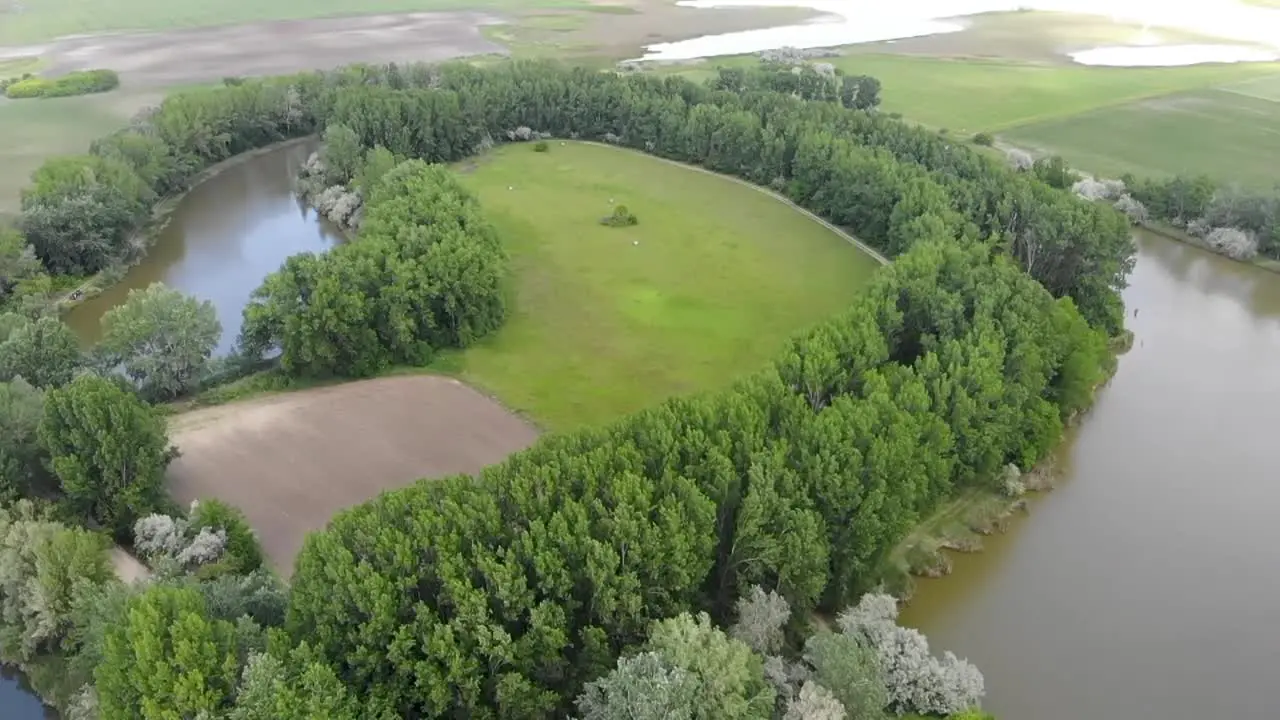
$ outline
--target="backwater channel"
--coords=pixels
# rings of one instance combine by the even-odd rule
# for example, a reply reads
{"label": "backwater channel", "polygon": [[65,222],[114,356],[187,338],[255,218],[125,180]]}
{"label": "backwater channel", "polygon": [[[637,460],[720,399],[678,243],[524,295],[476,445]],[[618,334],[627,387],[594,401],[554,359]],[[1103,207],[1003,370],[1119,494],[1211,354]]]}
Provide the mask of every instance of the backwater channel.
{"label": "backwater channel", "polygon": [[243,309],[254,289],[289,256],[308,251],[323,252],[342,240],[341,234],[293,195],[293,180],[317,142],[308,140],[230,161],[213,176],[193,188],[177,205],[167,225],[159,232],[145,259],[131,270],[122,281],[70,310],[65,319],[85,345],[100,339],[102,314],[123,302],[130,291],[159,282],[213,304],[224,331],[217,352],[226,353],[239,335]]}
{"label": "backwater channel", "polygon": [[[1280,276],[1145,233],[1138,238],[1139,258],[1126,295],[1134,346],[1060,455],[1061,486],[1033,502],[1031,517],[1017,521],[1008,534],[990,538],[984,553],[955,556],[955,572],[946,579],[923,581],[903,621],[927,632],[936,651],[950,649],[977,662],[987,677],[989,707],[1003,720],[1077,720],[1081,718],[1148,718],[1199,720],[1209,717],[1280,717],[1274,686],[1280,658],[1280,625],[1273,621],[1274,598],[1280,595],[1280,524],[1273,521],[1280,504],[1280,484],[1274,482],[1274,430],[1280,423]],[[123,300],[129,290],[160,281],[214,303],[224,327],[222,351],[235,341],[242,309],[252,290],[290,254],[330,249],[341,238],[291,195],[292,179],[312,146],[297,144],[233,163],[184,198],[145,260],[118,285],[72,311],[67,319],[86,343],[96,339],[101,313]],[[46,716],[14,676],[0,677],[0,715],[7,720],[36,720]]]}

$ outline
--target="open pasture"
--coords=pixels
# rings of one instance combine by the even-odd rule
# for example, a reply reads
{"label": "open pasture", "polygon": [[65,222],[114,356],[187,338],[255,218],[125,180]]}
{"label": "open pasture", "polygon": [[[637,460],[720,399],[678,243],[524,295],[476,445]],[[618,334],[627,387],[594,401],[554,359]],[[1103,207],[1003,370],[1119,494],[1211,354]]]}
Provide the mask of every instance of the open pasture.
{"label": "open pasture", "polygon": [[1182,93],[1131,103],[1043,123],[1032,124],[1002,133],[1002,137],[1015,145],[1063,155],[1072,164],[1098,174],[1114,176],[1129,172],[1141,175],[1208,174],[1223,182],[1238,182],[1249,187],[1270,188],[1280,181],[1276,168],[1280,166],[1280,75],[1241,84]]}
{"label": "open pasture", "polygon": [[168,469],[170,492],[179,503],[212,496],[242,508],[260,538],[273,567],[287,575],[307,533],[322,528],[336,512],[417,480],[478,471],[533,443],[536,431],[493,401],[452,379],[426,376],[402,376],[337,385],[193,411],[171,419],[170,435],[182,454]]}
{"label": "open pasture", "polygon": [[[512,272],[508,321],[497,333],[469,350],[442,358],[438,366],[489,392],[550,430],[605,422],[673,395],[717,387],[764,366],[793,334],[847,305],[877,264],[824,225],[742,183],[626,150],[596,145],[552,141],[548,153],[536,153],[530,144],[508,145],[461,167],[464,183],[478,195],[488,216],[493,219],[511,256]],[[633,228],[604,227],[598,220],[625,204],[640,220]]]}

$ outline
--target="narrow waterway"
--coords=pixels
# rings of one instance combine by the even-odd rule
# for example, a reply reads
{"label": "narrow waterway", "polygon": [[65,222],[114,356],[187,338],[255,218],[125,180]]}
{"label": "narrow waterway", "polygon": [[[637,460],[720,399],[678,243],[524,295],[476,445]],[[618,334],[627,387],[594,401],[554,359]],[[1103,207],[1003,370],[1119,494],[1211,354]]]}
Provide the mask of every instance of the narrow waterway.
{"label": "narrow waterway", "polygon": [[100,319],[107,310],[123,302],[130,290],[159,282],[214,304],[224,331],[217,352],[227,352],[239,333],[243,309],[254,289],[289,256],[306,251],[324,251],[341,240],[340,234],[297,200],[292,191],[293,179],[315,143],[297,143],[230,163],[225,169],[197,186],[183,198],[141,264],[131,269],[123,281],[69,311],[65,320],[87,345],[101,336]]}
{"label": "narrow waterway", "polygon": [[924,630],[936,650],[951,649],[977,663],[988,679],[988,708],[1004,720],[1279,718],[1280,625],[1275,622],[1275,600],[1280,594],[1280,522],[1280,483],[1276,483],[1275,430],[1280,424],[1280,277],[1164,238],[1144,236],[1126,299],[1136,342],[1061,456],[1062,486],[1034,503],[1030,517],[1016,523],[1008,534],[990,539],[986,552],[955,557],[955,572],[948,578],[922,582],[903,620]]}

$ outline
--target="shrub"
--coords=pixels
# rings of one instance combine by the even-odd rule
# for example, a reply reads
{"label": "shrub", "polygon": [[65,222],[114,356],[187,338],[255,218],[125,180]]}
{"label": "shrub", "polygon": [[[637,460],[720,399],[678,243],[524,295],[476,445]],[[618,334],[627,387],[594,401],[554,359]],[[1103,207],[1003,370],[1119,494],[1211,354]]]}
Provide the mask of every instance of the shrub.
{"label": "shrub", "polygon": [[31,77],[11,84],[5,90],[5,96],[13,99],[65,97],[110,91],[119,86],[119,77],[115,71],[103,69],[78,71],[53,79]]}
{"label": "shrub", "polygon": [[973,143],[981,146],[990,147],[994,145],[994,137],[989,133],[981,132],[974,135],[972,139]]}
{"label": "shrub", "polygon": [[225,531],[226,537],[226,553],[225,560],[231,565],[230,570],[237,574],[245,574],[261,568],[263,561],[263,552],[256,534],[238,508],[216,499],[208,499],[194,503],[190,515],[190,524],[193,529],[208,529]]}
{"label": "shrub", "polygon": [[534,151],[542,153],[548,152],[550,148],[548,143],[545,141],[538,141],[534,146]]}
{"label": "shrub", "polygon": [[638,224],[638,218],[633,214],[629,210],[625,205],[619,205],[614,208],[613,213],[609,216],[601,219],[601,224],[612,227],[626,227],[633,226]]}

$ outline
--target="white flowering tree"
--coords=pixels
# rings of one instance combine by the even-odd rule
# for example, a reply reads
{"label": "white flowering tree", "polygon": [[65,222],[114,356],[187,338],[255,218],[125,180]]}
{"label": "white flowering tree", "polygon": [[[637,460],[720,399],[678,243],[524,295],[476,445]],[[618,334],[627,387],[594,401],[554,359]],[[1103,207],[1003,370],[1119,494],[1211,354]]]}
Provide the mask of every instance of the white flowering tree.
{"label": "white flowering tree", "polygon": [[752,586],[746,595],[738,599],[736,606],[738,620],[730,629],[731,636],[745,643],[759,654],[770,655],[779,651],[784,643],[784,628],[792,613],[786,599],[773,591],[766,591],[759,586]]}
{"label": "white flowering tree", "polygon": [[788,704],[783,720],[843,720],[847,717],[844,706],[840,702],[830,691],[814,682],[806,682],[801,688],[796,699]]}
{"label": "white flowering tree", "polygon": [[1256,237],[1250,233],[1236,228],[1228,228],[1220,227],[1210,230],[1205,239],[1211,248],[1220,253],[1237,260],[1247,260],[1256,256],[1258,251],[1258,243]]}
{"label": "white flowering tree", "polygon": [[919,631],[897,625],[898,608],[896,600],[888,595],[874,593],[863,596],[859,604],[838,616],[838,623],[844,634],[864,639],[876,653],[888,699],[887,708],[900,715],[910,713],[947,716],[979,706],[985,691],[983,676],[974,665],[948,652],[939,659],[930,654],[927,639]]}
{"label": "white flowering tree", "polygon": [[1145,205],[1128,194],[1122,194],[1115,202],[1114,207],[1128,218],[1131,224],[1138,225],[1147,222],[1149,218],[1149,214]]}
{"label": "white flowering tree", "polygon": [[[190,570],[217,562],[225,553],[227,546],[227,534],[224,528],[202,528],[194,531],[186,518],[176,518],[161,514],[151,514],[136,521],[134,525],[134,546],[153,567],[174,566],[182,570]],[[198,504],[192,503],[192,513]]]}
{"label": "white flowering tree", "polygon": [[1027,152],[1021,149],[1011,148],[1006,153],[1006,158],[1010,166],[1017,171],[1030,171],[1034,166],[1034,158]]}

